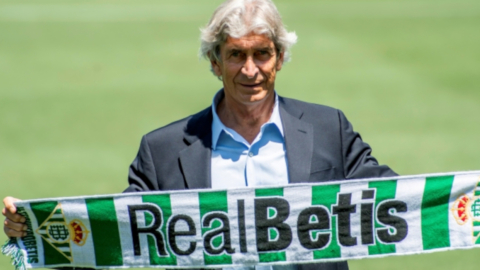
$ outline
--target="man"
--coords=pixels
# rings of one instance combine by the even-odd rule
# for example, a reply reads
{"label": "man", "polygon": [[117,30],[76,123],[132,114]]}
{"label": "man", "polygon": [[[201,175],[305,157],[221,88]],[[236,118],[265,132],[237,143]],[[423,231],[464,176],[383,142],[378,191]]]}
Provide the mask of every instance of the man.
{"label": "man", "polygon": [[[219,189],[250,186],[281,185],[291,183],[311,182],[396,175],[388,167],[378,165],[376,160],[370,155],[371,149],[352,128],[341,111],[331,108],[280,97],[275,92],[274,87],[276,75],[288,57],[288,50],[296,41],[296,34],[286,32],[275,5],[269,0],[228,0],[216,10],[206,28],[202,30],[201,54],[210,60],[212,71],[223,83],[223,89],[216,94],[210,107],[198,113],[151,132],[143,137],[138,155],[130,167],[128,192],[143,191],[208,188]],[[25,227],[23,218],[14,212],[13,197],[4,199],[5,207],[3,212],[6,217],[4,228],[6,234],[11,237],[22,236]],[[284,269],[349,269],[346,262],[277,267]]]}

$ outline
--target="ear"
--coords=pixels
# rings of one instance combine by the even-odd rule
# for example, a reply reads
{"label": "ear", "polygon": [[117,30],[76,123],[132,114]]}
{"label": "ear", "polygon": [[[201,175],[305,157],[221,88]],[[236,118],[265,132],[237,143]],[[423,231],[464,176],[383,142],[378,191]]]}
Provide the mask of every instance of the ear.
{"label": "ear", "polygon": [[215,60],[210,60],[212,69],[215,75],[218,77],[222,76],[222,72],[220,67],[217,61]]}
{"label": "ear", "polygon": [[208,55],[209,60],[210,58],[211,67],[214,73],[217,77],[219,77],[223,74],[221,74],[221,69],[216,59],[215,61],[213,57],[211,57],[211,53],[209,51]]}
{"label": "ear", "polygon": [[276,66],[276,71],[280,71],[282,67],[284,59],[284,52],[281,52],[278,57],[277,59]]}

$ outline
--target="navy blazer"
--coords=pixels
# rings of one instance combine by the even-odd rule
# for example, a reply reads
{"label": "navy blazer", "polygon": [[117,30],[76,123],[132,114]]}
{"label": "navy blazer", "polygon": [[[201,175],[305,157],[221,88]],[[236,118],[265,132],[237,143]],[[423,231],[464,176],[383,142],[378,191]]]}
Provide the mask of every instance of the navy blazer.
{"label": "navy blazer", "polygon": [[[353,129],[351,125],[340,110],[321,105],[308,103],[292,99],[279,97],[279,109],[283,125],[286,148],[289,183],[320,182],[361,178],[395,176],[396,174],[388,166],[378,165],[377,161],[371,154],[371,149]],[[153,131],[143,136],[138,153],[129,170],[129,186],[125,192],[211,188],[211,139],[212,113],[210,107],[198,113]],[[298,269],[349,269],[346,262],[296,265]]]}

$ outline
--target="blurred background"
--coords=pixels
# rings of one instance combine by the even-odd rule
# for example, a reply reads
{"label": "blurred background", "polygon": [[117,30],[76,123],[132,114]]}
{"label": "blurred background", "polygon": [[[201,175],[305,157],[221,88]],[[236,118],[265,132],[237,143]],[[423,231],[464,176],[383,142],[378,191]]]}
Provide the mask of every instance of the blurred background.
{"label": "blurred background", "polygon": [[[118,0],[112,1],[0,0],[0,198],[9,195],[24,199],[65,196],[118,193],[127,187],[128,165],[134,160],[142,134],[208,107],[214,94],[222,84],[209,72],[209,62],[198,58],[199,28],[206,24],[221,0]],[[277,79],[276,89],[280,95],[341,108],[366,142],[372,146],[374,156],[383,164],[387,164],[402,175],[469,170],[480,170],[480,0],[331,0],[275,0],[289,31],[296,31],[299,39],[292,51],[292,61],[284,66]],[[479,249],[351,261],[350,269],[477,269]],[[0,269],[12,269],[6,256],[0,256]],[[2,232],[0,239],[2,243],[7,239]]]}

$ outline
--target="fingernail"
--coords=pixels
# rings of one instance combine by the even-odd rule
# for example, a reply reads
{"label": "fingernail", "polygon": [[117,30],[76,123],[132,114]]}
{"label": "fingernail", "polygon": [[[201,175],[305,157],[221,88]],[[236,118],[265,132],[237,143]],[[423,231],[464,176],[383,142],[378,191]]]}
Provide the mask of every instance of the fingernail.
{"label": "fingernail", "polygon": [[22,237],[26,237],[27,235],[26,231],[25,234],[24,232]]}
{"label": "fingernail", "polygon": [[29,226],[25,225],[23,227],[23,231],[27,231],[28,227]]}
{"label": "fingernail", "polygon": [[21,217],[20,221],[21,223],[25,223],[26,219],[25,217]]}

